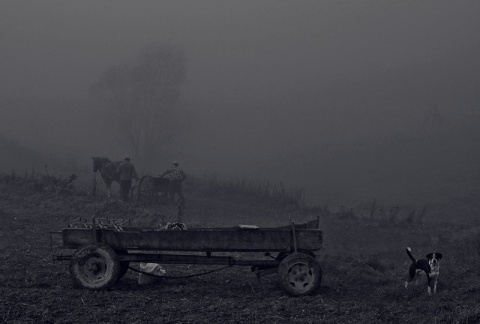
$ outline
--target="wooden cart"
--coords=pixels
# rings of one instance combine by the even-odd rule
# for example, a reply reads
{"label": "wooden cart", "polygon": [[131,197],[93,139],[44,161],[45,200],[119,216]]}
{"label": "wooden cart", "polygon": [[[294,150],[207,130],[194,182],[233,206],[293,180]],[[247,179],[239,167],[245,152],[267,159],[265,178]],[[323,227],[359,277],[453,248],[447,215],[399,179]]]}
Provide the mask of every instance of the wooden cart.
{"label": "wooden cart", "polygon": [[132,193],[133,197],[137,203],[144,205],[150,205],[155,202],[166,203],[168,200],[168,195],[170,183],[168,178],[149,176],[151,175],[144,175],[139,181],[132,189]]}
{"label": "wooden cart", "polygon": [[[131,262],[149,262],[163,264],[198,264],[209,265],[250,266],[258,277],[269,274],[278,273],[280,284],[290,295],[299,296],[311,294],[317,289],[321,282],[322,274],[320,265],[314,254],[322,248],[323,233],[318,227],[318,220],[304,224],[287,226],[278,228],[259,228],[255,226],[243,225],[230,228],[204,228],[180,230],[176,229],[144,228],[136,228],[125,226],[125,222],[105,224],[93,218],[90,226],[65,228],[60,232],[54,233],[61,235],[62,248],[69,252],[54,255],[54,260],[70,260],[70,273],[75,282],[83,287],[91,289],[103,289],[113,286],[128,270]],[[238,259],[232,256],[224,256],[230,252],[259,252],[262,257],[250,260]]]}

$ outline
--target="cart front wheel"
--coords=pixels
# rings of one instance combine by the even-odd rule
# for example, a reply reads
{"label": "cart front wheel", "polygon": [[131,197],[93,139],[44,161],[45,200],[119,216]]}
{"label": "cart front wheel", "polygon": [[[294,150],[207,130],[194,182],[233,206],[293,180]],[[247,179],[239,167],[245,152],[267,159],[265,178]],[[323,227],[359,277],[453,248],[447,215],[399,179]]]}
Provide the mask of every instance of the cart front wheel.
{"label": "cart front wheel", "polygon": [[280,283],[285,290],[292,296],[302,296],[312,294],[317,289],[321,282],[322,276],[321,267],[314,257],[304,253],[294,253],[285,257],[279,265],[278,271]]}
{"label": "cart front wheel", "polygon": [[76,283],[85,288],[93,289],[95,290],[107,288],[113,285],[118,278],[121,266],[117,255],[113,249],[106,245],[102,244],[89,244],[79,249],[74,255],[70,264],[70,273]]}

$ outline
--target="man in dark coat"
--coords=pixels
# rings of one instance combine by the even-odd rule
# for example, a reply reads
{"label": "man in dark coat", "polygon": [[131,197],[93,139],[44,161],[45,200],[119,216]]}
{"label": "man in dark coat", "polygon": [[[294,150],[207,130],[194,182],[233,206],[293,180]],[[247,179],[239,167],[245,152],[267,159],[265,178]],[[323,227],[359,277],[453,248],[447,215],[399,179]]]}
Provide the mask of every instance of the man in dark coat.
{"label": "man in dark coat", "polygon": [[130,157],[126,157],[124,161],[118,166],[117,172],[119,177],[121,190],[120,191],[121,200],[127,202],[129,194],[132,183],[132,179],[138,181],[138,177],[134,165],[130,161]]}

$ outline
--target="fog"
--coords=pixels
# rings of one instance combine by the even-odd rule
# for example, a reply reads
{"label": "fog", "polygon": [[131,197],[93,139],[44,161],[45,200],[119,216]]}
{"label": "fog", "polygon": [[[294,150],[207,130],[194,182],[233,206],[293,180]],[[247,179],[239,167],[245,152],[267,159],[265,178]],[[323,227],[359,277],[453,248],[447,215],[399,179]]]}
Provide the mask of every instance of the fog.
{"label": "fog", "polygon": [[170,143],[155,172],[160,172],[174,159],[180,160],[187,172],[224,177],[259,178],[306,189],[308,201],[318,205],[347,206],[379,199],[393,203],[426,205],[447,199],[456,201],[479,193],[478,121],[480,105],[480,18],[480,1],[225,1],[144,1],[0,1],[0,84],[1,134],[45,155],[58,154],[90,168],[90,155],[106,155],[118,160],[130,153],[89,109],[88,90],[109,67],[132,61],[148,44],[158,43],[181,48],[186,58],[187,81],[182,90],[180,109],[185,123],[180,136]]}

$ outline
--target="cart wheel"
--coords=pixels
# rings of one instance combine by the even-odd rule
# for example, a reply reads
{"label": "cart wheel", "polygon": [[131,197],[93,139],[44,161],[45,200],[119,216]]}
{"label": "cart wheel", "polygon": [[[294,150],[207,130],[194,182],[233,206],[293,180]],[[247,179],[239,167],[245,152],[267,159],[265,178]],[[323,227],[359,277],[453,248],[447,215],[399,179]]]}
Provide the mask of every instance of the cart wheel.
{"label": "cart wheel", "polygon": [[285,290],[292,296],[302,296],[311,294],[317,289],[321,282],[322,276],[321,267],[314,257],[304,253],[294,253],[285,257],[279,265],[278,271],[280,283]]}
{"label": "cart wheel", "polygon": [[141,204],[147,205],[151,204],[153,200],[154,190],[154,181],[152,176],[147,175],[142,177],[138,184],[137,193],[137,202]]}
{"label": "cart wheel", "polygon": [[85,288],[94,289],[96,290],[110,287],[115,283],[119,275],[121,266],[117,255],[113,249],[104,244],[89,244],[76,251],[70,263],[70,272],[75,282]]}
{"label": "cart wheel", "polygon": [[[120,266],[119,272],[117,278],[117,282],[122,278],[123,278],[128,271],[130,262],[128,261],[121,261],[119,262]],[[116,251],[117,255],[128,255],[128,251],[126,250],[118,250]]]}
{"label": "cart wheel", "polygon": [[282,251],[283,252],[279,252],[275,258],[276,260],[281,262],[286,257],[291,254],[290,252],[286,252]]}

